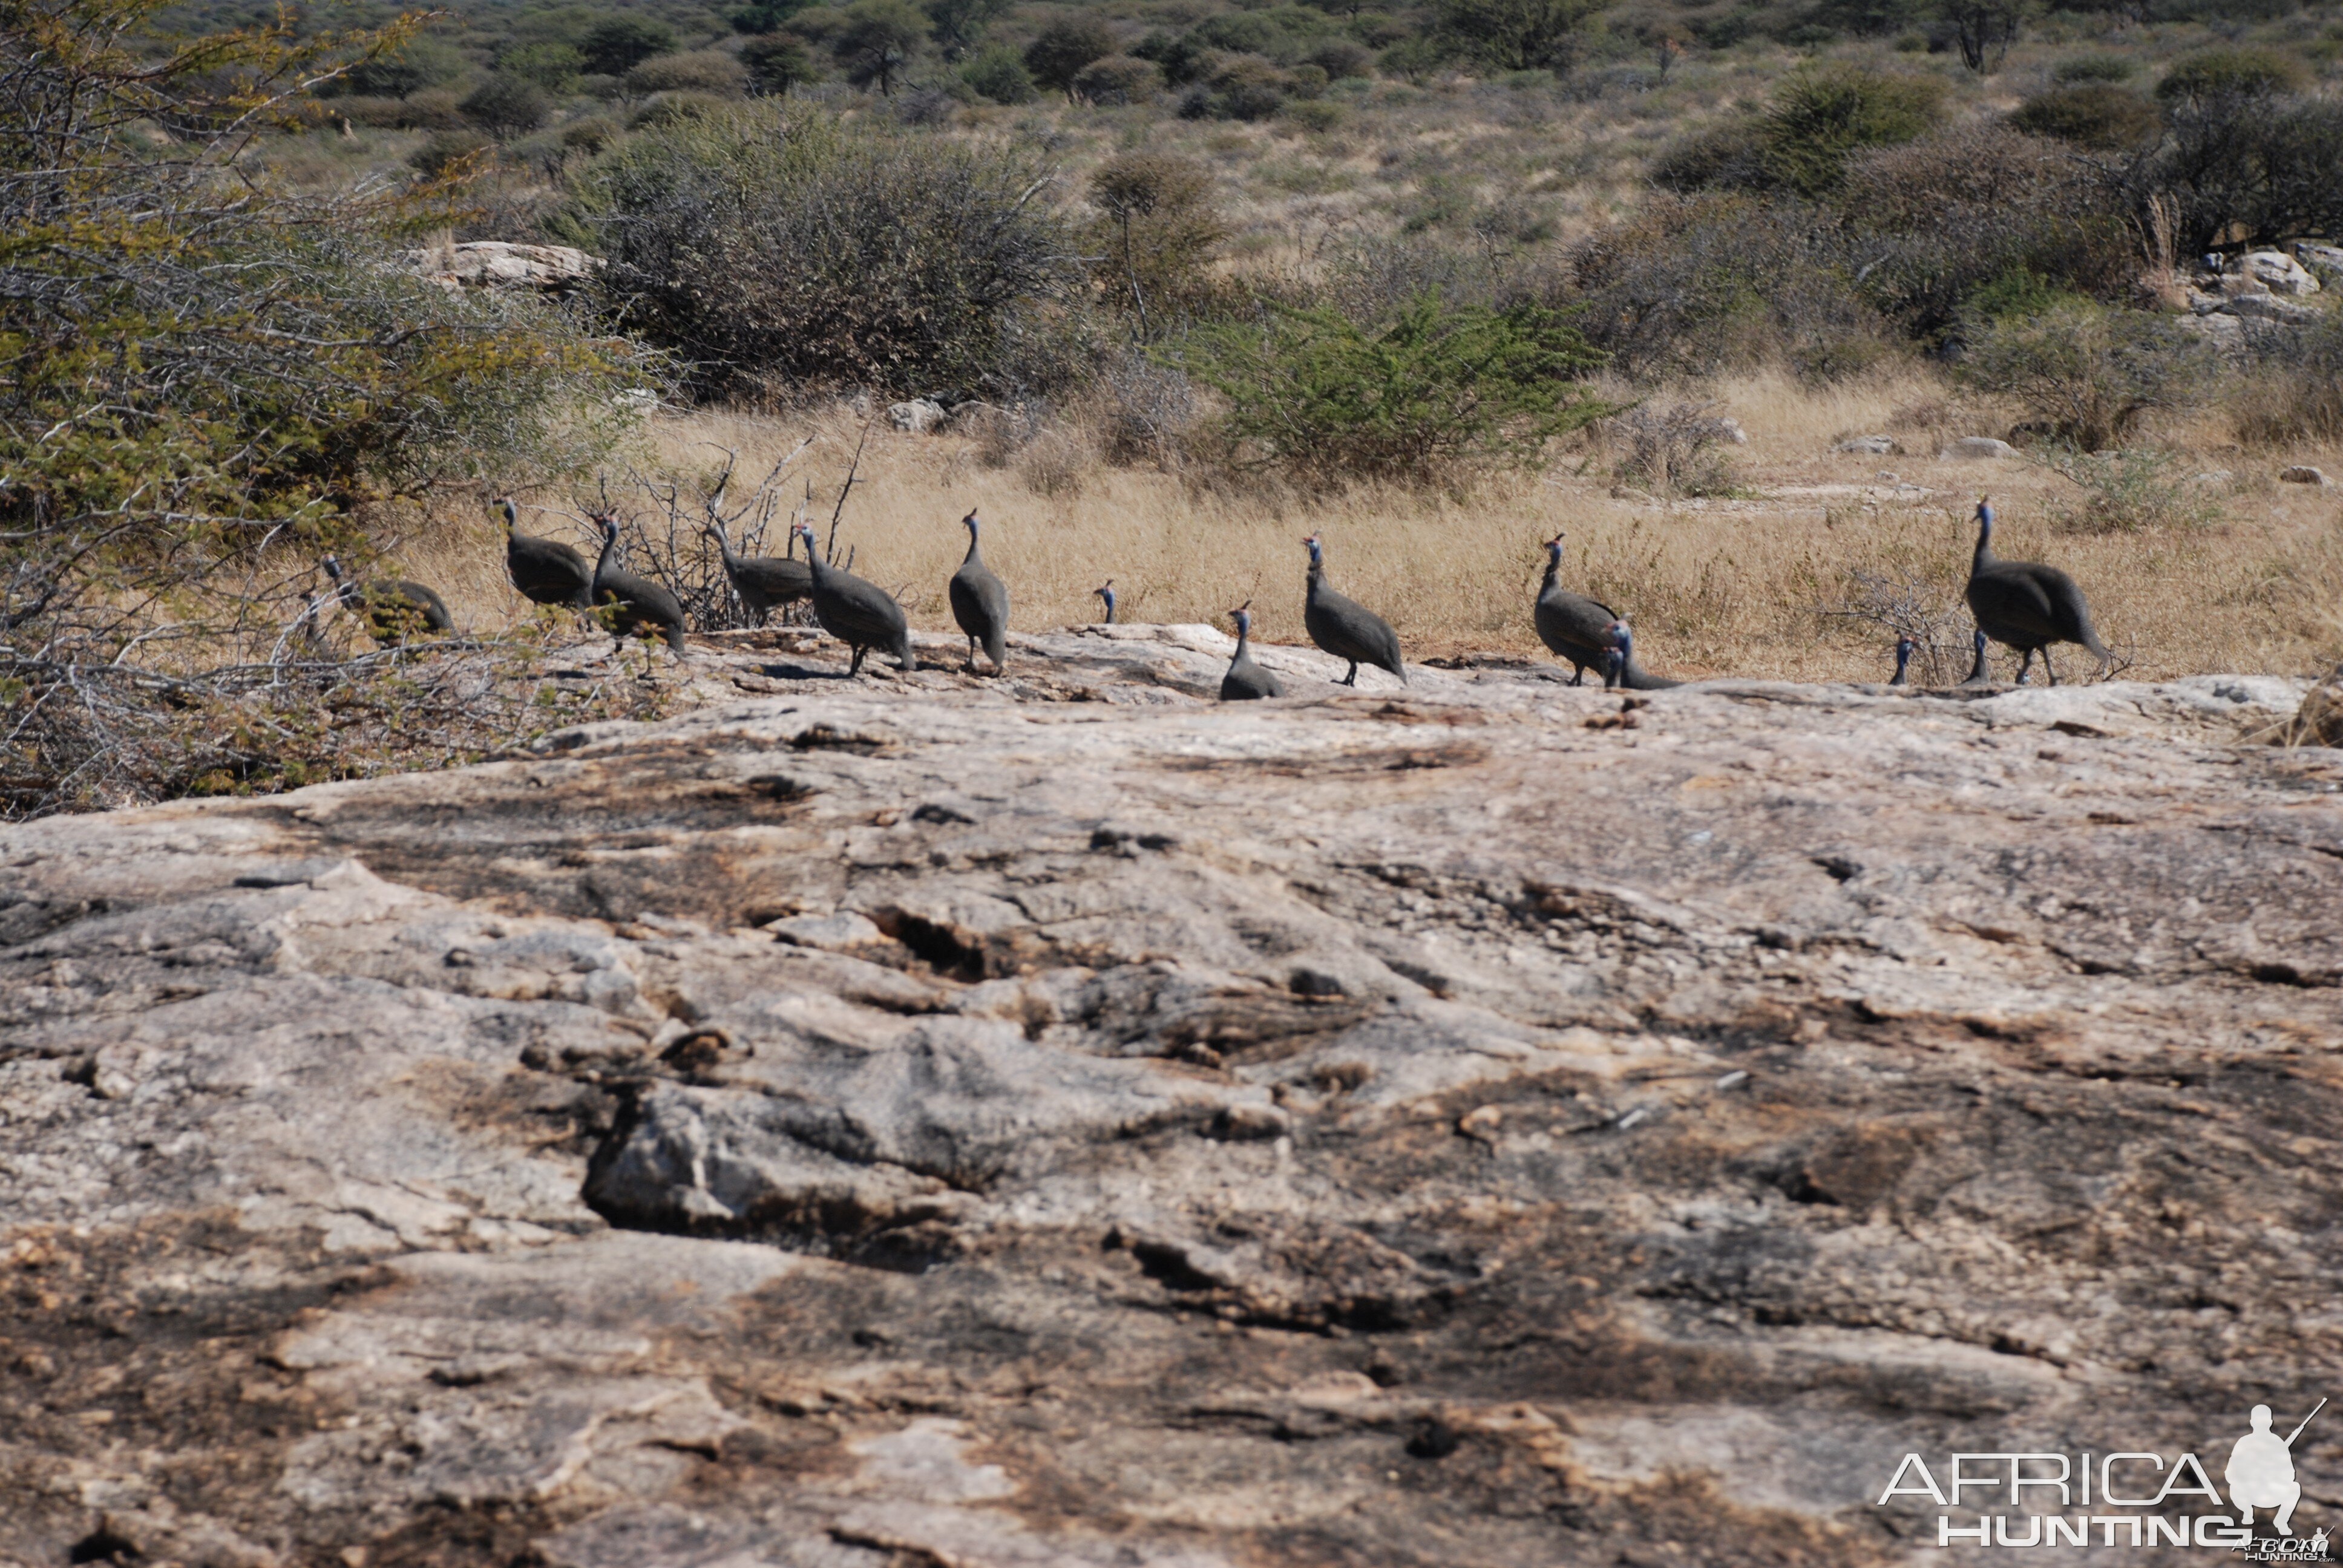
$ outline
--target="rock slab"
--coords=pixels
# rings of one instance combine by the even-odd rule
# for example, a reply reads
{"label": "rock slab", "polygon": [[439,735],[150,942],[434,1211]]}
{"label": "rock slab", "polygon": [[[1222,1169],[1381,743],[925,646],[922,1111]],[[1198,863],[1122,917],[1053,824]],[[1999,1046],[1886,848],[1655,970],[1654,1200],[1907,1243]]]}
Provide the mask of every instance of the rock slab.
{"label": "rock slab", "polygon": [[[1624,699],[1500,663],[1342,692],[1312,650],[1262,648],[1295,696],[1226,709],[1204,700],[1229,648],[1210,628],[1121,627],[1021,639],[1015,678],[860,681],[800,663],[774,693],[652,727],[600,726],[474,769],[27,825],[0,844],[0,1562],[1233,1568],[1269,1564],[1885,1563],[1936,1560],[1928,1510],[1872,1505],[1901,1452],[2193,1449],[2210,1456],[2258,1401],[2297,1413],[2343,1379],[2332,1282],[2343,1267],[2343,753],[2244,742],[2296,712],[2299,684],[2252,678],[1937,693],[1721,682]],[[2334,1523],[2343,1440],[2315,1426],[2297,1451],[2306,1526]]]}

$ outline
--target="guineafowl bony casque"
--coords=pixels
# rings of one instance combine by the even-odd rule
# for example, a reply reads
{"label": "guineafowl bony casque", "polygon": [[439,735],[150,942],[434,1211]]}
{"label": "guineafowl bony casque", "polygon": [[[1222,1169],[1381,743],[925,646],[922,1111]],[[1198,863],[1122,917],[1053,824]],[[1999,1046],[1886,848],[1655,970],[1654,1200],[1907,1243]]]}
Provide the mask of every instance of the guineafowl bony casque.
{"label": "guineafowl bony casque", "polygon": [[439,596],[427,586],[405,579],[377,579],[361,583],[346,579],[337,558],[330,554],[322,558],[322,568],[335,587],[331,598],[359,615],[376,643],[386,645],[427,634],[443,634],[452,630],[452,618]]}
{"label": "guineafowl bony casque", "polygon": [[869,649],[875,648],[892,653],[905,672],[916,668],[906,618],[895,598],[863,578],[824,562],[818,552],[811,526],[801,521],[795,529],[808,548],[812,587],[810,599],[818,623],[831,636],[849,644],[852,651],[849,677],[858,675]]}
{"label": "guineafowl bony casque", "polygon": [[1324,571],[1322,538],[1315,533],[1303,540],[1310,553],[1304,611],[1304,628],[1317,648],[1349,662],[1349,668],[1341,684],[1354,687],[1361,664],[1381,668],[1408,684],[1398,638],[1390,625],[1382,618],[1332,588]]}
{"label": "guineafowl bony casque", "polygon": [[1252,700],[1282,697],[1282,687],[1273,675],[1252,659],[1249,640],[1251,626],[1250,601],[1230,613],[1238,635],[1235,651],[1219,690],[1222,701]]}
{"label": "guineafowl bony casque", "polygon": [[761,626],[770,611],[808,598],[811,590],[810,567],[793,558],[794,535],[789,536],[786,558],[737,556],[722,519],[711,516],[705,528],[718,540],[722,566],[736,595],[748,613]]}
{"label": "guineafowl bony casque", "polygon": [[969,534],[968,550],[963,561],[948,584],[948,598],[955,621],[969,639],[968,671],[976,671],[976,651],[980,644],[997,676],[1004,670],[1010,608],[1007,588],[981,559],[980,545],[980,524],[977,512],[972,510],[961,519]]}
{"label": "guineafowl bony casque", "polygon": [[2103,673],[2114,659],[2096,632],[2084,595],[2068,574],[2046,565],[1999,560],[1990,544],[1996,518],[1988,498],[1980,498],[1975,518],[1979,529],[1965,599],[1986,638],[2024,653],[2016,682],[2025,685],[2036,652],[2040,652],[2052,686],[2058,682],[2048,651],[2052,644],[2068,642],[2082,646],[2098,659],[2097,673]]}
{"label": "guineafowl bony casque", "polygon": [[593,599],[596,614],[623,649],[628,635],[663,638],[678,660],[688,658],[684,610],[674,594],[665,587],[623,569],[618,563],[619,526],[615,514],[605,513],[597,519],[603,535],[603,547],[593,574]]}
{"label": "guineafowl bony casque", "polygon": [[508,573],[516,588],[533,603],[585,609],[589,607],[594,568],[577,550],[556,540],[521,534],[518,529],[518,508],[512,498],[499,498],[495,504],[501,513],[508,538],[507,554]]}

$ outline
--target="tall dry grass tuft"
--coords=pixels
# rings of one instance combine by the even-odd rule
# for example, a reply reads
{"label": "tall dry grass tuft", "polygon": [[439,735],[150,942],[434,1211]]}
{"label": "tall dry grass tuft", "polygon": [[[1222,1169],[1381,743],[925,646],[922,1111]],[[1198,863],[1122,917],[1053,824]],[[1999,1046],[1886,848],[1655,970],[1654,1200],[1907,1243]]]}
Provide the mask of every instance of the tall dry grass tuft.
{"label": "tall dry grass tuft", "polygon": [[[1725,379],[1695,389],[1749,432],[1733,450],[1743,496],[1669,502],[1613,490],[1596,453],[1574,453],[1546,474],[1503,477],[1463,497],[1367,485],[1336,490],[1216,488],[1156,466],[1109,463],[1095,428],[1061,422],[1004,453],[978,434],[916,436],[874,428],[840,531],[860,573],[898,592],[918,628],[949,628],[944,586],[966,546],[957,519],[973,506],[986,516],[986,559],[1011,586],[1017,628],[1056,628],[1095,618],[1094,587],[1113,576],[1126,620],[1213,623],[1250,598],[1262,638],[1302,642],[1302,535],[1323,531],[1333,580],[1393,620],[1414,659],[1485,650],[1543,658],[1529,617],[1547,538],[1563,531],[1571,581],[1631,618],[1648,663],[1663,674],[1816,679],[1884,679],[1892,667],[1892,636],[1839,616],[1864,591],[1860,573],[1936,587],[1956,606],[1973,541],[1969,518],[1979,492],[1990,490],[2004,521],[1996,540],[2005,556],[2057,563],[2086,587],[2105,635],[2131,658],[2132,678],[2237,670],[2314,671],[2343,649],[2330,608],[2343,598],[2343,557],[2332,494],[2296,486],[2227,487],[2225,522],[2209,528],[2079,536],[2055,528],[2074,486],[2033,464],[1941,460],[1935,452],[1953,437],[2001,428],[2008,412],[1959,398],[1923,368],[1899,366],[1860,384],[1812,387],[1785,375]],[[791,417],[705,411],[656,420],[643,463],[709,477],[729,449],[750,473],[813,437],[799,464],[824,519],[866,422],[838,406]],[[500,546],[482,514],[415,532],[395,559],[443,588],[462,624],[488,628],[526,609],[504,584]],[[1837,437],[1894,429],[1910,451],[1886,457],[1835,454]],[[524,515],[531,530],[584,538],[573,507]]]}

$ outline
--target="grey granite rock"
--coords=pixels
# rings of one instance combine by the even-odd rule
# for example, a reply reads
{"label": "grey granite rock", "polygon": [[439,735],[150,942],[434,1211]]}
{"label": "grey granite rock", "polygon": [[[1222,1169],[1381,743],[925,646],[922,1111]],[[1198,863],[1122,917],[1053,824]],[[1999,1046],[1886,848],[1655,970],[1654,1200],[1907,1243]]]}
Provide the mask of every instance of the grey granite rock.
{"label": "grey granite rock", "polygon": [[[1232,710],[1208,700],[1229,643],[1205,628],[1119,627],[1023,638],[1014,677],[849,690],[810,668],[657,727],[601,726],[478,769],[19,826],[0,847],[0,1562],[842,1568],[1900,1563],[1932,1555],[1931,1510],[1873,1505],[1902,1452],[2223,1449],[2258,1400],[2295,1419],[2343,1375],[2331,1305],[2343,1215],[2343,753],[2246,743],[2293,718],[2304,687],[2265,678],[1934,692],[1723,680],[1630,698],[1563,687],[1533,668],[1426,668],[1404,698],[1338,692],[1311,650],[1265,649],[1294,696]],[[2343,1441],[2315,1427],[2297,1452],[2309,1528],[2343,1500]]]}

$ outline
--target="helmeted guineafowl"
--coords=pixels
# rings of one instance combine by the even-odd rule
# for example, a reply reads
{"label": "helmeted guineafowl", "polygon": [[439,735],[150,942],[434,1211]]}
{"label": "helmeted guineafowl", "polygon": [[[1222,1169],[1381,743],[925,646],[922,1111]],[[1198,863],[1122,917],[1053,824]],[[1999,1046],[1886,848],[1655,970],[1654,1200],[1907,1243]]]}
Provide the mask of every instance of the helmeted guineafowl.
{"label": "helmeted guineafowl", "polygon": [[1347,661],[1350,667],[1341,684],[1355,686],[1359,667],[1363,663],[1387,670],[1406,684],[1407,678],[1398,640],[1391,626],[1377,615],[1332,588],[1324,573],[1322,537],[1314,534],[1304,538],[1310,556],[1303,625],[1313,644],[1322,650]]}
{"label": "helmeted guineafowl", "polygon": [[982,562],[980,547],[980,519],[973,509],[961,520],[969,534],[969,548],[963,561],[948,584],[948,598],[955,620],[969,640],[968,670],[975,672],[977,648],[980,643],[997,675],[1005,668],[1006,640],[1010,613],[1008,590],[999,578]]}
{"label": "helmeted guineafowl", "polygon": [[535,604],[586,608],[589,606],[594,568],[578,552],[559,541],[521,534],[518,530],[518,508],[511,498],[500,498],[496,503],[502,515],[508,538],[507,554],[508,573],[516,588]]}
{"label": "helmeted guineafowl", "polygon": [[811,577],[809,566],[793,558],[794,535],[789,536],[786,558],[740,557],[735,553],[722,519],[711,517],[705,529],[717,538],[726,576],[748,613],[760,625],[771,610],[808,598],[811,592]]}
{"label": "helmeted guineafowl", "polygon": [[796,530],[808,548],[812,586],[810,599],[819,624],[831,636],[848,643],[853,651],[849,674],[857,675],[869,649],[875,648],[892,653],[904,671],[916,668],[906,619],[897,600],[875,585],[823,561],[817,551],[812,527],[800,521]]}
{"label": "helmeted guineafowl", "polygon": [[1995,516],[1988,499],[1981,498],[1975,516],[1979,528],[1965,598],[1980,630],[1993,640],[2023,652],[2016,681],[2025,684],[2036,652],[2040,651],[2052,685],[2058,683],[2047,649],[2050,645],[2066,641],[2083,646],[2098,659],[2097,672],[2105,672],[2113,658],[2096,633],[2082,591],[2065,572],[2046,565],[1999,560],[1990,548]]}
{"label": "helmeted guineafowl", "polygon": [[1113,585],[1113,579],[1110,578],[1099,588],[1091,590],[1093,595],[1102,599],[1104,609],[1103,622],[1109,625],[1116,624],[1117,598]]}
{"label": "helmeted guineafowl", "polygon": [[1895,670],[1888,684],[1895,687],[1907,686],[1909,667],[1917,646],[1914,638],[1906,634],[1898,637],[1895,649]]}
{"label": "helmeted guineafowl", "polygon": [[628,635],[663,638],[678,659],[687,657],[684,611],[675,595],[665,587],[622,569],[617,563],[619,527],[615,514],[605,513],[597,518],[605,541],[593,575],[593,599],[596,614],[622,647]]}
{"label": "helmeted guineafowl", "polygon": [[1282,687],[1273,676],[1252,658],[1249,644],[1251,619],[1250,601],[1230,613],[1237,631],[1237,647],[1221,686],[1220,696],[1222,701],[1253,700],[1283,696]]}
{"label": "helmeted guineafowl", "polygon": [[[1602,670],[1610,686],[1610,628],[1621,619],[1616,611],[1600,602],[1562,588],[1559,578],[1564,534],[1558,532],[1545,546],[1547,559],[1544,576],[1534,608],[1534,621],[1542,641],[1550,650],[1575,667],[1572,685],[1581,685],[1588,668]],[[1630,658],[1617,683],[1630,689],[1664,689],[1680,683],[1651,675]]]}
{"label": "helmeted guineafowl", "polygon": [[320,564],[335,586],[332,598],[361,617],[376,642],[386,645],[427,634],[441,634],[452,630],[452,618],[439,596],[426,585],[402,579],[378,579],[361,583],[346,579],[337,557],[327,555]]}
{"label": "helmeted guineafowl", "polygon": [[1991,684],[1988,657],[1989,642],[1987,636],[1981,628],[1973,633],[1974,658],[1972,669],[1961,684],[1965,686],[1978,686]]}

